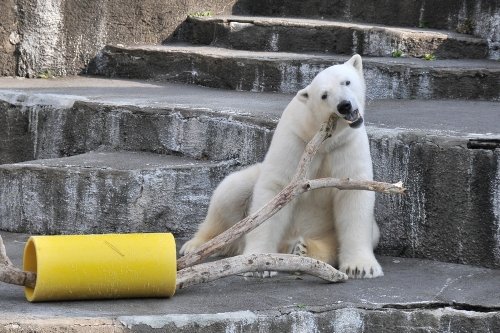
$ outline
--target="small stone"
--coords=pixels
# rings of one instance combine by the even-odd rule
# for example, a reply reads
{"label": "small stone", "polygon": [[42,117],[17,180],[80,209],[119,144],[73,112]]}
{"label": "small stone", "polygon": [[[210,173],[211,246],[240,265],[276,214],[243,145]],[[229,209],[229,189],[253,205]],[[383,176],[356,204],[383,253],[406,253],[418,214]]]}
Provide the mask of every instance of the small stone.
{"label": "small stone", "polygon": [[14,45],[19,44],[21,42],[21,38],[19,34],[15,31],[14,31],[10,33],[9,38],[9,42]]}

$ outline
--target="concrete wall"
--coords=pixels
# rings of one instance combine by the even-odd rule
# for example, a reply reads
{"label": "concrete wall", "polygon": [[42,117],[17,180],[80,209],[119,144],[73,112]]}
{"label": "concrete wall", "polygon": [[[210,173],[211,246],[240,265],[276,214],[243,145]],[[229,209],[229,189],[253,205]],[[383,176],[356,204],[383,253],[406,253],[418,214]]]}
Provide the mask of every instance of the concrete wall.
{"label": "concrete wall", "polygon": [[417,132],[408,132],[375,128],[368,128],[374,169],[374,179],[378,180],[393,181],[402,180],[408,190],[408,194],[404,196],[393,196],[377,194],[376,215],[381,231],[381,239],[377,252],[385,254],[407,257],[431,258],[435,260],[500,268],[500,250],[499,208],[498,201],[500,186],[500,150],[474,149],[467,149],[467,138],[447,136],[435,136]]}
{"label": "concrete wall", "polygon": [[190,112],[189,110],[153,109],[149,112],[128,107],[116,107],[77,101],[73,107],[62,104],[56,105],[30,105],[29,102],[22,106],[14,106],[0,100],[0,165],[38,159],[56,158],[81,154],[101,148],[123,151],[144,151],[162,154],[169,153],[179,154],[200,160],[229,160],[237,158],[244,166],[263,159],[272,138],[274,124],[253,124],[251,118],[242,122],[232,120],[231,116],[222,116],[208,113]]}
{"label": "concrete wall", "polygon": [[15,5],[15,0],[2,0],[0,3],[0,75],[4,76],[8,75],[10,76],[15,74],[16,61],[15,56],[15,45],[18,41],[17,24],[17,19]]}
{"label": "concrete wall", "polygon": [[137,44],[152,43],[159,43],[168,38],[189,13],[209,10],[214,14],[231,12],[234,0],[201,1],[189,0],[111,0],[107,1],[93,0],[3,0],[0,4],[0,74],[33,77],[40,75],[61,75],[76,74],[82,71],[90,59],[107,43]]}

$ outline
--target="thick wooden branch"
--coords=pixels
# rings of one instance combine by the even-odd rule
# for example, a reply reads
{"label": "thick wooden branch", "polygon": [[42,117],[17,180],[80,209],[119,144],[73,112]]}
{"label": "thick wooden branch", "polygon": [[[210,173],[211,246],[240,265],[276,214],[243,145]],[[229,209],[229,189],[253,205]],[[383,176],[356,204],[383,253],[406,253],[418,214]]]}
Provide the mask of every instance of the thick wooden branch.
{"label": "thick wooden branch", "polygon": [[253,214],[240,221],[224,232],[220,234],[201,246],[195,251],[189,253],[177,260],[177,269],[180,270],[198,263],[209,256],[215,253],[244,234],[254,229],[272,216],[293,199],[297,182],[305,180],[305,176],[308,168],[314,156],[323,142],[331,136],[338,119],[337,115],[332,115],[326,123],[322,125],[320,129],[306,146],[305,150],[303,154],[291,183],[275,196],[270,202]]}
{"label": "thick wooden branch", "polygon": [[30,287],[34,289],[36,282],[36,274],[31,272],[26,272],[16,268],[13,266],[9,266],[0,264],[0,282],[4,282],[4,283]]}
{"label": "thick wooden branch", "polygon": [[319,130],[306,146],[303,154],[300,160],[295,173],[290,183],[293,184],[306,179],[306,174],[310,164],[324,141],[331,137],[333,132],[336,127],[337,122],[339,118],[333,113],[328,120],[328,121],[322,124]]}
{"label": "thick wooden branch", "polygon": [[2,238],[0,234],[0,282],[17,285],[30,287],[34,288],[36,281],[36,274],[31,272],[26,272],[19,269],[14,266],[7,255],[5,246]]}
{"label": "thick wooden branch", "polygon": [[321,261],[312,258],[299,256],[291,254],[254,254],[250,255],[243,255],[226,258],[217,261],[205,263],[183,269],[178,272],[177,279],[177,289],[181,289],[196,284],[208,282],[221,278],[242,273],[258,271],[270,271],[299,272],[315,276],[329,282],[338,282],[347,280],[347,275],[337,270],[333,267]]}
{"label": "thick wooden branch", "polygon": [[387,193],[404,193],[405,189],[400,182],[393,184],[370,181],[358,181],[347,179],[326,178],[313,180],[306,180],[305,176],[311,162],[323,142],[331,136],[336,124],[338,117],[332,114],[327,123],[323,124],[318,132],[307,145],[291,182],[268,203],[256,212],[243,219],[224,232],[202,245],[196,250],[187,254],[179,259],[177,263],[178,270],[197,264],[206,258],[222,249],[227,244],[231,243],[244,234],[254,229],[271,217],[287,204],[299,195],[311,190],[328,187],[335,187],[344,190],[366,190]]}

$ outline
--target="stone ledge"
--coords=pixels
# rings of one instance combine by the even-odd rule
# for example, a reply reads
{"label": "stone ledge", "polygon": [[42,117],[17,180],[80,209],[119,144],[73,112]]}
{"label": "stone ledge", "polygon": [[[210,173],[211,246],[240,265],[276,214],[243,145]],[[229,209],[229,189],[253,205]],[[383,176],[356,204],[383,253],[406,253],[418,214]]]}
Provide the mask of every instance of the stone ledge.
{"label": "stone ledge", "polygon": [[[347,60],[346,56],[233,50],[206,46],[158,46],[154,45],[136,46],[117,45],[105,47],[96,57],[93,65],[89,67],[89,74],[138,79],[148,79],[165,82],[177,82],[242,91],[295,93],[311,82],[317,73],[330,66]],[[405,98],[430,99],[475,99],[499,101],[500,94],[497,88],[500,75],[500,66],[497,61],[485,60],[446,60],[426,61],[421,59],[364,57],[363,65],[367,84],[367,99]]]}
{"label": "stone ledge", "polygon": [[431,54],[440,59],[483,59],[488,57],[488,45],[486,40],[470,35],[459,34],[454,32],[425,29],[393,27],[389,26],[294,18],[255,17],[241,16],[217,16],[213,17],[189,17],[180,28],[177,36],[179,40],[196,44],[203,44],[241,50],[284,52],[312,52],[338,54],[348,54],[357,53],[363,56],[391,57],[394,51],[399,51],[407,57],[415,57],[422,58],[426,54]]}
{"label": "stone ledge", "polygon": [[483,332],[488,333],[500,329],[500,312],[484,313],[478,313],[471,311],[458,310],[448,307],[436,309],[420,309],[406,310],[386,308],[381,310],[347,307],[339,309],[318,312],[303,310],[295,310],[285,313],[261,313],[257,314],[250,311],[245,311],[233,313],[221,313],[210,315],[176,315],[119,317],[118,321],[133,332],[146,332],[158,329],[180,332],[219,332],[231,330],[239,330],[247,332],[299,332],[303,333],[314,332],[350,332],[354,333],[371,332],[386,332],[409,333],[421,329],[437,331],[464,332]]}
{"label": "stone ledge", "polygon": [[319,0],[312,3],[296,0],[269,1],[253,0],[239,0],[232,14],[245,15],[314,18],[343,20],[348,21],[415,27],[425,27],[458,31],[475,35],[489,40],[491,49],[495,49],[497,59],[499,40],[497,20],[500,8],[497,2],[486,0],[466,0],[458,2],[454,0],[431,1],[399,0],[394,1],[362,0],[338,1],[333,6],[330,0]]}
{"label": "stone ledge", "polygon": [[235,161],[217,162],[198,161],[181,157],[135,152],[93,152],[75,156],[57,159],[47,159],[0,166],[0,229],[45,234],[132,232],[149,232],[168,231],[182,237],[192,235],[198,222],[203,221],[211,193],[217,184],[238,165]]}

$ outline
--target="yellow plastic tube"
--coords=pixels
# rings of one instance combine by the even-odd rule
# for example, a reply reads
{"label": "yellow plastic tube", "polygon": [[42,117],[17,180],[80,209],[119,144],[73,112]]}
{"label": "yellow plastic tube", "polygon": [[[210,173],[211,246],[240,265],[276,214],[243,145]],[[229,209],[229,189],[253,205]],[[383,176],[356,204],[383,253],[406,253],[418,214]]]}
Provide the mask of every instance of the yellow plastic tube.
{"label": "yellow plastic tube", "polygon": [[31,236],[26,244],[24,252],[24,270],[37,273],[37,278],[35,288],[25,287],[25,295],[28,301],[32,302],[45,301],[145,297],[170,297],[174,295],[176,282],[176,250],[174,237],[169,233],[150,233],[148,234],[114,234],[92,235]]}

